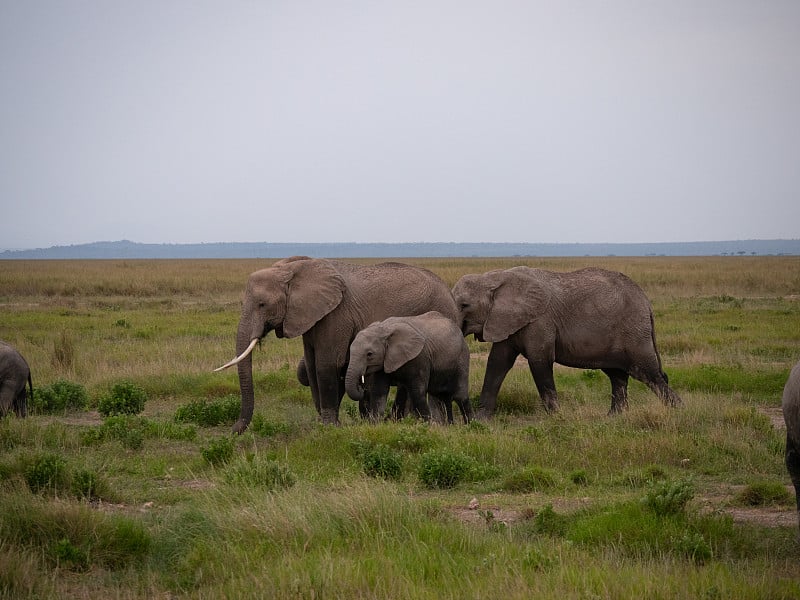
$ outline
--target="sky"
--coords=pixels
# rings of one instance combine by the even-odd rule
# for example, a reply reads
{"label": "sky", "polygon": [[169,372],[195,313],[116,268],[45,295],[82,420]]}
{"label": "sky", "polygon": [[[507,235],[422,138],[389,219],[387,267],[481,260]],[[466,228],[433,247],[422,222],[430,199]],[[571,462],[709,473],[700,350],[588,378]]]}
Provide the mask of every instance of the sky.
{"label": "sky", "polygon": [[0,0],[0,249],[23,249],[125,239],[145,243],[253,242],[664,242],[800,238],[800,3],[796,0],[491,0],[330,1],[326,0]]}

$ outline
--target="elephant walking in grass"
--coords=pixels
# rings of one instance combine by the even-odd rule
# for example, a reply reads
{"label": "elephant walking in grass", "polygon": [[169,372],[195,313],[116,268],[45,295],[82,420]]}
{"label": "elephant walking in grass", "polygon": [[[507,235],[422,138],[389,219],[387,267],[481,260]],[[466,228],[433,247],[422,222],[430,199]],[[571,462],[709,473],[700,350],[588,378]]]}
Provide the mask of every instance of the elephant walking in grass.
{"label": "elephant walking in grass", "polygon": [[29,365],[21,354],[10,344],[0,341],[0,417],[4,416],[13,409],[17,417],[25,417],[27,413],[27,401],[26,384],[30,389],[30,397],[33,398],[32,380]]}
{"label": "elephant walking in grass", "polygon": [[[448,424],[453,422],[452,403],[456,403],[461,411],[464,422],[468,423],[472,416],[469,400],[469,349],[457,325],[450,319],[435,311],[416,316],[388,318],[370,325],[357,334],[350,347],[350,360],[345,379],[347,395],[358,401],[364,396],[364,377],[373,376],[373,385],[382,382],[386,390],[373,391],[377,397],[384,397],[390,383],[398,386],[398,391],[405,390],[415,413],[428,420],[432,414],[428,402],[428,396],[445,410]],[[398,409],[398,415],[402,416],[403,406]]]}
{"label": "elephant walking in grass", "polygon": [[237,364],[242,402],[240,416],[233,429],[238,433],[243,432],[251,421],[254,405],[251,352],[259,340],[274,330],[278,338],[302,337],[306,370],[315,406],[324,423],[337,425],[340,401],[344,394],[343,375],[347,368],[349,347],[358,332],[369,324],[393,316],[417,315],[434,309],[455,321],[457,313],[451,293],[446,284],[432,272],[425,269],[393,262],[370,265],[359,265],[338,261],[305,257],[292,257],[277,262],[270,267],[252,273],[247,282],[236,339],[236,357],[217,371]]}
{"label": "elephant walking in grass", "polygon": [[492,342],[479,403],[479,417],[490,418],[495,411],[498,392],[505,377],[520,354],[525,357],[544,406],[548,412],[558,410],[558,404],[553,372],[553,363],[577,368],[600,369],[610,378],[612,390],[610,414],[618,412],[628,407],[627,390],[628,378],[632,377],[643,382],[666,403],[675,406],[682,400],[669,386],[656,345],[652,307],[644,292],[624,274],[591,267],[565,274],[521,266],[509,269],[462,276],[452,290],[459,312],[459,322],[464,335],[473,334],[480,341]]}
{"label": "elephant walking in grass", "polygon": [[787,430],[785,456],[785,463],[795,489],[797,511],[800,518],[800,361],[792,369],[784,388],[782,399],[782,411]]}

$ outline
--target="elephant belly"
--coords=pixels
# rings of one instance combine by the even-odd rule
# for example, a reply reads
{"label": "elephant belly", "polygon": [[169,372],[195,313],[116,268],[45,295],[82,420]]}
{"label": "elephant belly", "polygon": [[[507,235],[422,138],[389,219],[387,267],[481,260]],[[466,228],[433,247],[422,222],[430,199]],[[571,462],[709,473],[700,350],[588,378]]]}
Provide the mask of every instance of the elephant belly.
{"label": "elephant belly", "polygon": [[555,353],[555,362],[568,367],[593,369],[608,368],[615,368],[626,369],[630,362],[627,350],[616,344],[609,344],[607,339],[588,338],[560,341],[556,344]]}
{"label": "elephant belly", "polygon": [[458,389],[459,379],[458,371],[454,370],[450,371],[444,371],[433,373],[430,378],[427,391],[434,395],[452,395]]}

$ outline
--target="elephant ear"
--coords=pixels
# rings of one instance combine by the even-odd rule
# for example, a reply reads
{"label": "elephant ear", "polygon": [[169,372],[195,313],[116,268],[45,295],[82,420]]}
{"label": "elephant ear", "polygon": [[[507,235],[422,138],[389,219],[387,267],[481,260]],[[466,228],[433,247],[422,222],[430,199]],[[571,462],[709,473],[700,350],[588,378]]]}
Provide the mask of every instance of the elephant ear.
{"label": "elephant ear", "polygon": [[540,284],[532,274],[532,269],[511,269],[487,274],[493,288],[491,305],[483,330],[483,339],[488,342],[498,342],[506,339],[520,329],[546,313],[551,299],[551,290],[545,285]]}
{"label": "elephant ear", "polygon": [[283,324],[284,336],[290,338],[304,334],[321,319],[337,307],[342,300],[346,287],[345,282],[328,260],[298,258],[282,261],[282,266],[290,269],[293,274],[288,283],[288,293],[286,313]]}
{"label": "elephant ear", "polygon": [[387,339],[387,346],[384,358],[384,371],[388,373],[392,373],[420,354],[425,344],[425,338],[421,333],[409,324],[400,322],[395,325]]}

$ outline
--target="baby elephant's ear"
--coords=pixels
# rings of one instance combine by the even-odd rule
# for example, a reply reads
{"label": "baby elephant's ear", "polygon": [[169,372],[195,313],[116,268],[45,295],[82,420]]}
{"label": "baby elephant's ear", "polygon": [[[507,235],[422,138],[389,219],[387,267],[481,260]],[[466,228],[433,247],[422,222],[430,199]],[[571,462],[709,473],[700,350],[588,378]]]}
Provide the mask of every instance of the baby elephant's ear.
{"label": "baby elephant's ear", "polygon": [[406,363],[419,355],[424,346],[425,338],[413,327],[406,323],[400,322],[395,325],[387,339],[387,346],[384,359],[384,371],[388,373],[394,372]]}

